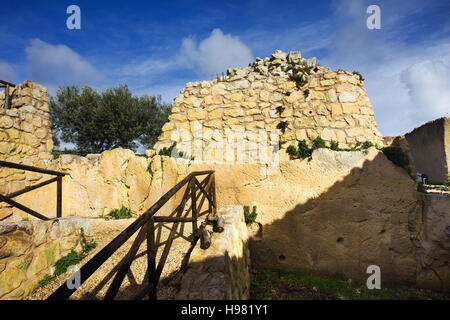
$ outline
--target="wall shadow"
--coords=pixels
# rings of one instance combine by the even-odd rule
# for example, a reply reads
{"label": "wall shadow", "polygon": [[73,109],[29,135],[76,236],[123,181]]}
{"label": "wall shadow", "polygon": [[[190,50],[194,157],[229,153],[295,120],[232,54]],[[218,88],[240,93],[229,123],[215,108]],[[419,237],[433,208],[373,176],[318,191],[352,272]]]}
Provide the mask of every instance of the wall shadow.
{"label": "wall shadow", "polygon": [[274,268],[288,270],[309,270],[323,276],[339,274],[347,278],[365,280],[370,276],[366,272],[368,266],[375,265],[380,266],[382,282],[415,283],[420,267],[414,257],[416,250],[416,243],[412,240],[421,228],[419,197],[414,182],[405,170],[388,161],[381,152],[373,160],[366,160],[361,168],[355,167],[342,180],[338,181],[317,197],[296,205],[284,213],[283,217],[263,226],[263,234],[250,240],[251,261],[254,268]]}

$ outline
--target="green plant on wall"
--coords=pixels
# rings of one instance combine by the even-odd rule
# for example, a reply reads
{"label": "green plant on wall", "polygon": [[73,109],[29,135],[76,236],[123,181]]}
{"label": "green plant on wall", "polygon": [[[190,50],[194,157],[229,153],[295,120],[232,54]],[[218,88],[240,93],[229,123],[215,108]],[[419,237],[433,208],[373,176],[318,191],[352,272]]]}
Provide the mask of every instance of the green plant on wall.
{"label": "green plant on wall", "polygon": [[111,218],[116,220],[119,219],[127,219],[132,218],[133,214],[130,208],[126,208],[126,207],[122,205],[123,206],[119,209],[115,209],[111,210],[107,216]]}
{"label": "green plant on wall", "polygon": [[285,109],[285,107],[281,106],[280,106],[276,107],[277,114],[278,113],[281,117],[281,115]]}
{"label": "green plant on wall", "polygon": [[51,282],[56,277],[67,272],[68,268],[71,266],[77,265],[83,258],[87,256],[90,251],[97,247],[97,243],[93,240],[87,240],[83,228],[80,229],[81,239],[80,243],[81,247],[81,252],[79,253],[72,249],[69,253],[61,258],[55,262],[54,267],[54,271],[53,276],[46,274],[43,279],[38,282],[38,288],[42,288]]}
{"label": "green plant on wall", "polygon": [[363,81],[365,80],[361,74],[357,71],[353,71],[352,73],[359,76],[360,80]]}
{"label": "green plant on wall", "polygon": [[417,191],[423,193],[427,193],[425,188],[423,182],[419,182],[417,186]]}
{"label": "green plant on wall", "polygon": [[303,159],[312,157],[312,152],[317,149],[322,148],[327,148],[331,149],[335,151],[360,151],[365,150],[373,146],[374,146],[372,142],[368,141],[364,142],[358,142],[351,148],[343,149],[339,147],[339,142],[335,141],[331,141],[329,146],[320,136],[317,137],[312,142],[311,148],[309,147],[305,139],[298,141],[298,146],[291,145],[285,150],[290,156],[291,159]]}
{"label": "green plant on wall", "polygon": [[244,216],[245,222],[248,226],[249,225],[253,224],[256,220],[257,217],[256,206],[253,206],[251,213],[250,211],[250,207],[248,206],[244,206]]}
{"label": "green plant on wall", "polygon": [[338,151],[340,150],[339,146],[339,142],[332,140],[330,144],[330,149],[335,150],[333,151]]}
{"label": "green plant on wall", "polygon": [[[159,150],[158,155],[163,156],[167,156],[175,158],[183,158],[188,159],[188,156],[181,151],[179,151],[176,147],[176,142],[174,142],[169,148],[165,147]],[[194,156],[190,157],[190,160],[194,160]]]}
{"label": "green plant on wall", "polygon": [[286,129],[288,126],[288,122],[286,121],[281,121],[279,124],[278,122],[277,129],[280,129],[282,133],[285,133]]}

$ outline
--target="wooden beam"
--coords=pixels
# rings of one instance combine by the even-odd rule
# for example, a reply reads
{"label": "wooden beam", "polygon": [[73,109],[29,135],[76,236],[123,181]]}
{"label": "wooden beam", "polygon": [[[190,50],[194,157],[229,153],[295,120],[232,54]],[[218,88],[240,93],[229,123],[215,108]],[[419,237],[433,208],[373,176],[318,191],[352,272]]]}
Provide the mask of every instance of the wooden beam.
{"label": "wooden beam", "polygon": [[[195,176],[209,174],[209,175],[215,171],[210,170],[208,171],[193,172],[187,176],[166,193],[143,214],[139,217],[123,231],[117,236],[84,265],[80,269],[80,276],[81,274],[80,284],[82,284],[125,242],[141,227],[150,220],[157,211],[178,191]],[[76,289],[69,289],[64,282],[53,294],[51,294],[46,300],[61,300],[66,299],[71,296]],[[185,205],[185,203],[189,194],[189,192],[182,198]],[[177,226],[177,222],[173,227],[172,231],[175,232]],[[180,204],[179,214],[181,215],[183,209]],[[158,278],[159,281],[160,273],[159,273]],[[161,264],[161,271],[163,266]],[[167,257],[168,252],[166,254]]]}
{"label": "wooden beam", "polygon": [[148,264],[147,270],[147,274],[149,285],[148,292],[149,296],[149,300],[157,300],[157,286],[156,261],[156,256],[155,233],[155,228],[154,224],[155,222],[153,217],[147,224],[147,266]]}
{"label": "wooden beam", "polygon": [[[156,279],[158,283],[162,272],[165,262],[169,253],[170,248],[172,244],[174,235],[178,225],[177,221],[172,227],[171,231],[170,232],[165,246],[156,270]],[[181,202],[178,208],[178,211],[176,215],[179,218],[183,212],[186,203],[189,197],[189,196],[191,189],[192,184],[192,180],[190,180],[187,186]]]}
{"label": "wooden beam", "polygon": [[202,187],[196,178],[195,179],[194,177],[195,183],[201,191],[207,198],[210,203],[214,206],[215,206],[215,204],[213,200],[203,187]]}
{"label": "wooden beam", "polygon": [[197,203],[196,190],[195,186],[197,185],[197,186],[201,187],[196,178],[197,177],[193,177],[195,184],[192,185],[191,197],[191,201],[192,221],[192,229],[193,237],[192,241],[194,244],[197,240],[198,235],[197,226],[197,219],[198,215],[196,203]]}
{"label": "wooden beam", "polygon": [[16,87],[16,85],[12,83],[2,80],[0,80],[0,83],[6,85],[13,87]]}
{"label": "wooden beam", "polygon": [[62,176],[67,175],[65,174],[67,173],[50,170],[39,168],[37,167],[20,164],[4,161],[0,161],[0,167],[5,167],[23,170],[48,174],[59,176]]}
{"label": "wooden beam", "polygon": [[9,204],[10,205],[15,207],[31,215],[43,220],[50,220],[49,218],[25,206],[17,202],[2,195],[0,195],[0,200]]}
{"label": "wooden beam", "polygon": [[159,216],[155,216],[153,220],[157,223],[179,223],[177,222],[186,223],[195,221],[192,219],[194,218],[173,217]]}
{"label": "wooden beam", "polygon": [[58,177],[55,177],[50,179],[32,186],[25,187],[25,188],[18,191],[16,191],[5,196],[8,198],[13,198],[25,193],[36,189],[43,186],[47,185],[56,181],[57,181]]}

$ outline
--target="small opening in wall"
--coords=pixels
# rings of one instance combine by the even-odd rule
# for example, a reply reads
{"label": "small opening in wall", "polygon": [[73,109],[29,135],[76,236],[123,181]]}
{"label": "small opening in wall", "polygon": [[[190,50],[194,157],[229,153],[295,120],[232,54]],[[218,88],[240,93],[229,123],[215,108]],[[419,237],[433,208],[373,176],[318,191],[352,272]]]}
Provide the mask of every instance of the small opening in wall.
{"label": "small opening in wall", "polygon": [[343,243],[344,239],[343,237],[339,237],[336,242],[339,243]]}
{"label": "small opening in wall", "polygon": [[312,111],[309,111],[309,114],[312,114]]}
{"label": "small opening in wall", "polygon": [[287,258],[283,255],[280,255],[279,258],[280,261],[283,261]]}
{"label": "small opening in wall", "polygon": [[380,234],[386,233],[384,232],[387,230],[383,229],[380,231]]}

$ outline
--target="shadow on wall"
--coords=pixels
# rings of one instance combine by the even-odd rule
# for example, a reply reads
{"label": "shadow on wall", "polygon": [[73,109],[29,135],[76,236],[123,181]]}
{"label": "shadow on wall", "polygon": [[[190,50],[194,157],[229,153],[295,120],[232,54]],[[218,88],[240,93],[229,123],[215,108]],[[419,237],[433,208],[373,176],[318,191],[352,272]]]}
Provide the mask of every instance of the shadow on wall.
{"label": "shadow on wall", "polygon": [[[421,196],[416,191],[414,182],[407,174],[405,170],[398,167],[388,169],[385,156],[381,152],[370,161],[365,161],[362,167],[352,169],[350,173],[319,196],[300,204],[285,213],[284,217],[263,226],[263,238],[251,238],[250,245],[252,267],[274,268],[292,270],[311,270],[323,276],[329,276],[337,273],[349,278],[364,280],[370,276],[366,272],[368,266],[377,264],[381,269],[381,281],[414,284],[418,282],[435,289],[448,290],[450,286],[448,267],[449,251],[442,251],[443,255],[435,258],[441,260],[441,268],[436,270],[434,279],[426,279],[422,276],[426,269],[417,250],[422,246],[421,234],[424,227]],[[390,177],[383,173],[384,165]]]}

